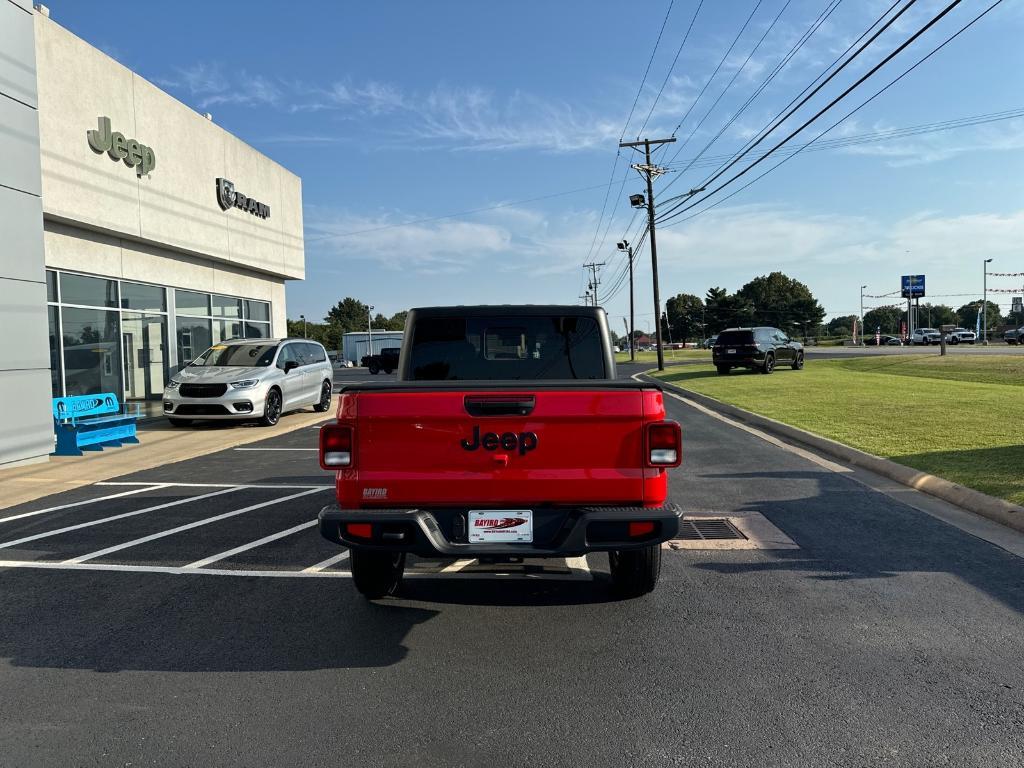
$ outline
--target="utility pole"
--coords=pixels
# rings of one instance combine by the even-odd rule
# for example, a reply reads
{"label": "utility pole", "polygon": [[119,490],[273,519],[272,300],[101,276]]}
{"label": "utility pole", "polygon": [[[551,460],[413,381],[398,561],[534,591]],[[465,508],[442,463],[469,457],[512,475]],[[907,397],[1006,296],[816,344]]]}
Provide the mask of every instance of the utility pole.
{"label": "utility pole", "polygon": [[993,261],[992,257],[984,260],[983,265],[983,301],[982,305],[983,331],[983,345],[988,346],[987,327],[987,264]]}
{"label": "utility pole", "polygon": [[598,276],[598,270],[606,264],[604,263],[590,263],[582,265],[584,269],[590,269],[592,273],[592,277],[589,286],[593,293],[593,305],[598,307],[598,287],[600,283]]}
{"label": "utility pole", "polygon": [[626,251],[628,255],[629,283],[630,305],[630,316],[628,332],[630,339],[630,348],[631,362],[635,362],[634,340],[635,334],[634,292],[633,271],[633,265],[634,253],[632,247],[626,239],[616,244],[620,251]]}
{"label": "utility pole", "polygon": [[633,340],[630,328],[627,321],[625,317],[623,317],[624,326],[628,338],[631,357],[631,362],[635,360],[635,356],[633,353]]}
{"label": "utility pole", "polygon": [[645,163],[631,165],[646,178],[647,191],[648,229],[651,251],[654,309],[654,315],[656,323],[656,335],[658,370],[664,370],[664,357],[660,319],[661,311],[655,228],[655,209],[653,189],[653,179],[664,173],[666,169],[651,164],[651,144],[657,145],[676,142],[675,136],[670,138],[653,140],[647,139],[634,142],[623,142],[619,144],[620,148],[630,147],[637,148],[642,145],[645,152]]}
{"label": "utility pole", "polygon": [[368,355],[373,355],[374,353],[372,347],[372,314],[374,307],[373,305],[368,305]]}
{"label": "utility pole", "polygon": [[586,291],[584,295],[580,295],[579,298],[585,301],[584,302],[585,306],[590,306],[590,300],[591,296],[589,291]]}
{"label": "utility pole", "polygon": [[858,320],[859,320],[860,332],[861,346],[865,346],[864,337],[864,301],[863,303],[864,295],[863,291],[868,286],[863,284],[860,288],[860,314]]}

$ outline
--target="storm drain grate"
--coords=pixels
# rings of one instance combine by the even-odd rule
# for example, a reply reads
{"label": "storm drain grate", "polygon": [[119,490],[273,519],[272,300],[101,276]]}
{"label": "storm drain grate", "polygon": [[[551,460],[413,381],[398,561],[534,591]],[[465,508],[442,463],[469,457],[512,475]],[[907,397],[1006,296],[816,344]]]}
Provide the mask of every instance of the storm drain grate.
{"label": "storm drain grate", "polygon": [[680,520],[678,533],[676,539],[692,541],[709,540],[742,540],[748,538],[727,519],[711,519],[688,519]]}

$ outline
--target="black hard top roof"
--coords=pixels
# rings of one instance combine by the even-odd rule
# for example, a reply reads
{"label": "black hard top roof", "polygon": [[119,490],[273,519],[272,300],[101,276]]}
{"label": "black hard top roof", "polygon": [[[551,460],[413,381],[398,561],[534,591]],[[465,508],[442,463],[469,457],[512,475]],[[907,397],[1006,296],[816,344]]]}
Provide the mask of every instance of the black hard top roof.
{"label": "black hard top roof", "polygon": [[603,308],[574,305],[536,305],[504,304],[502,305],[463,305],[424,307],[413,308],[409,311],[420,317],[443,316],[489,316],[493,315],[512,316],[519,315],[530,316],[565,315],[588,316],[593,317],[604,312]]}

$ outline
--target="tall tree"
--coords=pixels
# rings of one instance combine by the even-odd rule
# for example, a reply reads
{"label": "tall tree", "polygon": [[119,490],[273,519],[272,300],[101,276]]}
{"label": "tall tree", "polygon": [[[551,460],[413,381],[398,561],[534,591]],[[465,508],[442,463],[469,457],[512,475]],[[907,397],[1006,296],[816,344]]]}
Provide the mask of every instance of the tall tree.
{"label": "tall tree", "polygon": [[388,329],[394,331],[404,331],[408,311],[403,310],[394,314],[388,321]]}
{"label": "tall tree", "polygon": [[949,324],[956,325],[958,322],[958,317],[952,308],[944,304],[934,305],[927,303],[919,306],[917,313],[917,323],[922,326],[926,325],[937,328],[943,325]]}
{"label": "tall tree", "polygon": [[897,307],[891,306],[883,306],[868,311],[864,316],[864,322],[865,332],[870,335],[878,331],[891,335],[899,335],[901,324],[905,314]]}
{"label": "tall tree", "polygon": [[[978,300],[961,306],[957,311],[957,318],[960,325],[973,330],[976,327],[979,310],[982,305],[982,301]],[[1000,313],[998,304],[987,300],[985,312],[985,318],[991,339],[991,332],[1002,323],[1002,318]]]}
{"label": "tall tree", "polygon": [[704,303],[698,296],[690,294],[679,294],[666,300],[666,313],[671,337],[674,342],[685,342],[702,338],[704,321]]}
{"label": "tall tree", "polygon": [[822,322],[826,313],[806,285],[777,271],[765,276],[755,278],[742,287],[736,294],[737,298],[747,301],[751,308],[751,324],[774,326],[784,330],[798,329],[805,334]]}
{"label": "tall tree", "polygon": [[346,297],[329,310],[324,319],[329,323],[334,323],[338,325],[343,333],[367,329],[369,306],[351,297]]}
{"label": "tall tree", "polygon": [[833,336],[847,336],[852,335],[854,322],[858,319],[856,315],[847,315],[833,318],[829,321],[826,327],[828,335]]}

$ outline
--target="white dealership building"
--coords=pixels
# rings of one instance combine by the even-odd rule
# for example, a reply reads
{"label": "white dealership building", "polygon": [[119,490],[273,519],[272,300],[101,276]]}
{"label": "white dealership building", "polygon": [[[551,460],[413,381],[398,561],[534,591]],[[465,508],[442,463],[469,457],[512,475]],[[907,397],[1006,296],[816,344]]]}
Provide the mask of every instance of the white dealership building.
{"label": "white dealership building", "polygon": [[226,338],[286,335],[285,281],[305,277],[300,178],[51,20],[45,8],[33,8],[28,0],[0,0],[0,324],[4,355],[0,356],[0,401],[6,404],[0,436],[0,466],[47,457],[53,446],[51,397],[112,391],[125,400],[160,400],[168,376],[206,347]]}

